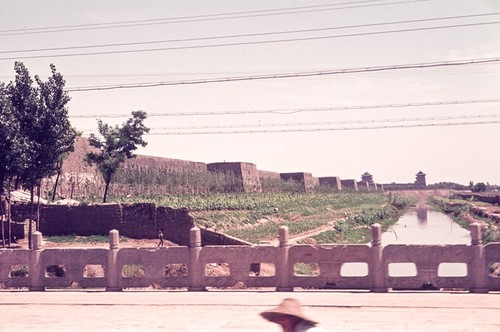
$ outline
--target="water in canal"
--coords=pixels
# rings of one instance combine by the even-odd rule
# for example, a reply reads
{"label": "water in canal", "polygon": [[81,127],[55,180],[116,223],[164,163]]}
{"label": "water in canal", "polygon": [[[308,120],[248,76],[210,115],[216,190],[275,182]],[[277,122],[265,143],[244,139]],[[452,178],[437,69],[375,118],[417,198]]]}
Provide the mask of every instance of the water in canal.
{"label": "water in canal", "polygon": [[[382,234],[382,245],[398,244],[403,245],[409,244],[414,245],[434,245],[461,244],[470,245],[471,239],[470,232],[456,223],[449,217],[443,213],[425,208],[416,208],[408,211],[387,231]],[[388,272],[390,276],[415,276],[417,273],[415,264],[411,263],[396,263],[388,265]],[[342,265],[341,275],[346,276],[365,276],[369,273],[367,264],[361,263],[351,263]],[[465,264],[453,264],[443,264],[440,269],[439,273],[443,275],[454,276],[467,276],[467,268]]]}
{"label": "water in canal", "polygon": [[440,212],[423,208],[416,208],[405,213],[388,231],[382,234],[382,245],[395,244],[443,245],[446,244],[471,244],[470,232],[456,223],[448,216]]}

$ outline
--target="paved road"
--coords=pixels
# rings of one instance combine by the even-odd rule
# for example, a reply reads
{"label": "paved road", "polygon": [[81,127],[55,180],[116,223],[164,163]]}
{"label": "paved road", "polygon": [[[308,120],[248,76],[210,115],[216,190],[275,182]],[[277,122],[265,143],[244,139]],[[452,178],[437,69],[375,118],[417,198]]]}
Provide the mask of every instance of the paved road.
{"label": "paved road", "polygon": [[303,303],[305,312],[330,331],[423,331],[427,332],[442,331],[500,331],[500,294],[441,293],[437,292],[411,293],[394,293],[338,292],[315,291],[286,293],[280,292],[214,292],[165,292],[161,291],[137,292],[70,292],[66,291],[36,292],[11,292],[1,291],[0,296],[0,330],[15,331],[174,331],[281,331],[276,325],[261,318],[258,313],[275,306],[285,297],[295,297]]}

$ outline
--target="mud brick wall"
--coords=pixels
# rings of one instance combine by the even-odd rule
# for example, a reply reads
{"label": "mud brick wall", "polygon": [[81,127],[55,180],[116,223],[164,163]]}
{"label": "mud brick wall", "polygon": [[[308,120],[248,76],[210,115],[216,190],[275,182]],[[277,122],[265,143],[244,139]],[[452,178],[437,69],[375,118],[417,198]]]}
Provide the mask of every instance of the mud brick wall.
{"label": "mud brick wall", "polygon": [[262,192],[259,174],[256,165],[251,163],[235,162],[224,162],[220,163],[213,163],[207,164],[208,171],[213,172],[231,173],[233,174],[242,181],[242,187],[238,189],[244,192]]}
{"label": "mud brick wall", "polygon": [[68,211],[69,207],[65,206],[57,205],[44,205],[40,207],[39,231],[48,236],[72,234],[73,232],[69,227],[68,218],[69,214]]}
{"label": "mud brick wall", "polygon": [[304,192],[312,192],[314,189],[315,185],[316,185],[320,184],[318,178],[313,177],[311,173],[300,172],[296,172],[294,173],[280,173],[280,177],[282,181],[295,181],[303,185],[303,188]]}
{"label": "mud brick wall", "polygon": [[345,190],[352,191],[357,191],[358,189],[357,183],[356,180],[352,179],[347,179],[345,180],[341,180],[341,184],[343,189]]}
{"label": "mud brick wall", "polygon": [[189,246],[190,242],[190,229],[195,226],[195,223],[187,208],[176,209],[169,207],[157,207],[156,212],[156,219],[158,227],[157,229],[164,228],[164,238],[177,244],[184,246]]}
{"label": "mud brick wall", "polygon": [[[168,207],[158,207],[154,204],[148,203],[139,204],[109,204],[81,206],[41,205],[40,230],[44,236],[65,235],[70,235],[74,234],[82,236],[97,235],[108,235],[110,230],[117,229],[121,235],[132,238],[146,238],[153,239],[157,237],[158,228],[164,228],[164,238],[180,245],[189,245],[189,230],[196,225],[187,208],[175,209]],[[29,204],[14,204],[12,210],[12,220],[22,222],[29,217]],[[27,226],[27,223],[20,223],[15,235],[16,238],[24,238],[28,232],[22,230],[22,225]]]}
{"label": "mud brick wall", "polygon": [[361,191],[370,191],[370,184],[368,182],[364,181],[359,181],[361,182],[357,182],[358,190]]}
{"label": "mud brick wall", "polygon": [[184,160],[174,159],[159,157],[146,156],[142,155],[137,155],[137,157],[132,159],[127,159],[126,164],[157,168],[166,168],[171,170],[182,171],[189,171],[193,172],[206,173],[208,172],[206,164],[201,162],[188,161]]}
{"label": "mud brick wall", "polygon": [[[11,217],[13,221],[22,222],[30,217],[30,208],[29,204],[25,203],[15,203],[11,205]],[[36,209],[34,209],[34,212],[36,212]]]}
{"label": "mud brick wall", "polygon": [[122,235],[133,238],[157,238],[157,208],[155,204],[151,203],[138,203],[134,204],[122,204],[122,224],[117,228]]}
{"label": "mud brick wall", "polygon": [[320,186],[329,186],[334,188],[339,191],[343,189],[342,188],[341,181],[339,177],[321,177],[320,176],[319,181]]}
{"label": "mud brick wall", "polygon": [[268,171],[258,170],[258,174],[260,179],[268,178],[273,179],[280,180],[280,174],[281,173]]}
{"label": "mud brick wall", "polygon": [[117,229],[121,223],[122,216],[121,205],[117,204],[106,204],[104,205],[74,206],[68,208],[69,222],[69,229],[75,234],[84,236],[95,235],[107,235],[111,229]]}

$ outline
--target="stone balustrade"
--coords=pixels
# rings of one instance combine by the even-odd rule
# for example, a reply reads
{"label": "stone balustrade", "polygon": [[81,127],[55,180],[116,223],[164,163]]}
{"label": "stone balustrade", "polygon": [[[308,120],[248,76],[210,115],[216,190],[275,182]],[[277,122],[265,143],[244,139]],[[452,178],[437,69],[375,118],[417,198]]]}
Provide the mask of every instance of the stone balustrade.
{"label": "stone balustrade", "polygon": [[[33,233],[33,250],[23,249],[0,249],[0,289],[26,289],[33,291],[80,288],[113,291],[153,287],[159,289],[182,289],[193,291],[233,287],[282,291],[291,291],[295,288],[310,289],[345,289],[385,292],[392,290],[419,290],[423,289],[464,290],[475,292],[500,291],[500,277],[490,274],[490,266],[500,263],[500,243],[481,244],[481,225],[471,224],[471,245],[382,245],[381,240],[381,226],[375,223],[371,228],[372,242],[366,245],[339,245],[335,244],[313,245],[292,244],[289,240],[288,228],[284,226],[279,229],[279,246],[253,245],[201,246],[200,228],[195,227],[190,230],[190,246],[153,248],[120,248],[118,230],[112,230],[109,234],[109,248],[43,248],[41,232]],[[456,268],[460,272],[450,272]]]}

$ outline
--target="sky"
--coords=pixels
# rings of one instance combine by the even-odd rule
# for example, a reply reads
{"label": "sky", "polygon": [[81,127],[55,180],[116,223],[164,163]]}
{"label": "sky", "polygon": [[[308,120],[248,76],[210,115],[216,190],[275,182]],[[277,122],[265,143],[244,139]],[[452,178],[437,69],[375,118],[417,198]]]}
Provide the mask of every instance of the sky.
{"label": "sky", "polygon": [[138,154],[202,162],[253,162],[259,170],[278,172],[308,172],[317,177],[328,176],[360,180],[363,173],[369,172],[377,183],[412,183],[420,170],[427,174],[427,183],[450,182],[466,184],[470,181],[500,184],[500,2],[496,0],[296,0],[127,1],[0,0],[0,81],[7,83],[14,79],[14,61],[22,61],[31,73],[46,80],[52,63],[63,74],[71,100],[68,105],[71,124],[86,135],[97,130],[97,118],[108,124],[121,124],[137,109],[148,113],[146,125],[152,129],[145,139],[149,145],[137,150]]}

